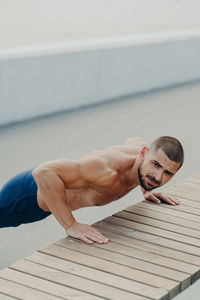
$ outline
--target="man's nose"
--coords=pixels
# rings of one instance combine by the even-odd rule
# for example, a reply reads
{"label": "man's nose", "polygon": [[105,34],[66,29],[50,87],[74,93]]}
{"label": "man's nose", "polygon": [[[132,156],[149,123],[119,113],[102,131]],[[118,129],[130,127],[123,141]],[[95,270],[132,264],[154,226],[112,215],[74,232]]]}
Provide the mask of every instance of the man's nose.
{"label": "man's nose", "polygon": [[158,169],[156,173],[156,181],[160,182],[161,184],[163,175],[163,170],[162,169]]}

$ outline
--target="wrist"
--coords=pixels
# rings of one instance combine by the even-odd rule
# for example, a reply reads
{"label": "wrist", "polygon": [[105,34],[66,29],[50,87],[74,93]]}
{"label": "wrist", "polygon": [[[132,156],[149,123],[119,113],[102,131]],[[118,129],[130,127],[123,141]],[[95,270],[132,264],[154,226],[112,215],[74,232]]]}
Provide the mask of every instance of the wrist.
{"label": "wrist", "polygon": [[62,215],[61,212],[59,216],[59,214],[54,214],[54,216],[55,216],[57,220],[64,229],[66,231],[73,226],[76,221],[72,214],[68,212],[67,214],[62,212]]}
{"label": "wrist", "polygon": [[74,218],[72,219],[71,220],[66,223],[68,224],[65,223],[64,227],[66,231],[67,231],[72,228],[75,224],[77,224],[76,220]]}

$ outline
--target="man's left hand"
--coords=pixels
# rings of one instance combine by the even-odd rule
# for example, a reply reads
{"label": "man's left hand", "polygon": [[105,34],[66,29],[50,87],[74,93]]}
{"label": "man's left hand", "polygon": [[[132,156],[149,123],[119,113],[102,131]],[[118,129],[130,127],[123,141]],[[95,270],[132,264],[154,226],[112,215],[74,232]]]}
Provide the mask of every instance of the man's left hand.
{"label": "man's left hand", "polygon": [[144,198],[147,200],[149,200],[159,204],[162,202],[164,202],[171,205],[179,205],[180,203],[180,202],[177,198],[173,197],[170,196],[162,192],[156,191],[158,192],[154,191],[149,191],[144,194]]}

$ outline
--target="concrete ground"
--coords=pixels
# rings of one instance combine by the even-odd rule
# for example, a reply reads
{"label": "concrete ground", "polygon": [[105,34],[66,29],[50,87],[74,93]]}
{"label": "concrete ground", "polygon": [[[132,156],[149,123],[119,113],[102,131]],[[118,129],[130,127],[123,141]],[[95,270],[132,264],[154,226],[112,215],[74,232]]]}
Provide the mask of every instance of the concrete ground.
{"label": "concrete ground", "polygon": [[10,0],[0,0],[0,49],[34,45],[40,44],[40,45],[56,43],[62,43],[68,41],[78,40],[103,39],[113,37],[127,36],[147,33],[180,30],[187,29],[200,28],[200,17],[199,19],[200,4],[200,0],[167,0],[163,1],[157,0],[91,0],[44,0],[40,1],[30,0],[20,0],[16,1]]}
{"label": "concrete ground", "polygon": [[[66,157],[75,159],[93,150],[124,142],[130,136],[143,136],[149,143],[155,138],[162,135],[171,135],[179,138],[185,148],[185,161],[184,165],[171,182],[172,184],[185,178],[200,170],[200,160],[199,151],[200,143],[199,134],[200,122],[199,118],[200,104],[199,100],[200,90],[200,82],[139,95],[132,97],[124,98],[90,107],[43,118],[37,119],[0,128],[0,186],[13,175],[20,171],[34,166],[48,160]],[[40,222],[21,226],[17,228],[0,229],[0,267],[3,268],[35,251],[39,247],[65,236],[65,232],[52,216]],[[125,198],[105,207],[84,209],[76,212],[75,216],[82,222],[93,223],[131,204],[135,197],[142,197],[139,190],[132,192]]]}

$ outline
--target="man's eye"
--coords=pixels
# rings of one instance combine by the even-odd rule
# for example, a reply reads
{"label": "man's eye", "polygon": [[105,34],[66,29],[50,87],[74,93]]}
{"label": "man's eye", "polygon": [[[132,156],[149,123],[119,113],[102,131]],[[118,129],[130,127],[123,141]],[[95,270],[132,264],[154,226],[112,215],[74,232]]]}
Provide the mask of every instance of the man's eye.
{"label": "man's eye", "polygon": [[154,161],[154,163],[153,161],[154,166],[159,167],[159,164],[158,163]]}
{"label": "man's eye", "polygon": [[164,173],[168,176],[172,176],[173,175],[169,172],[167,171]]}

